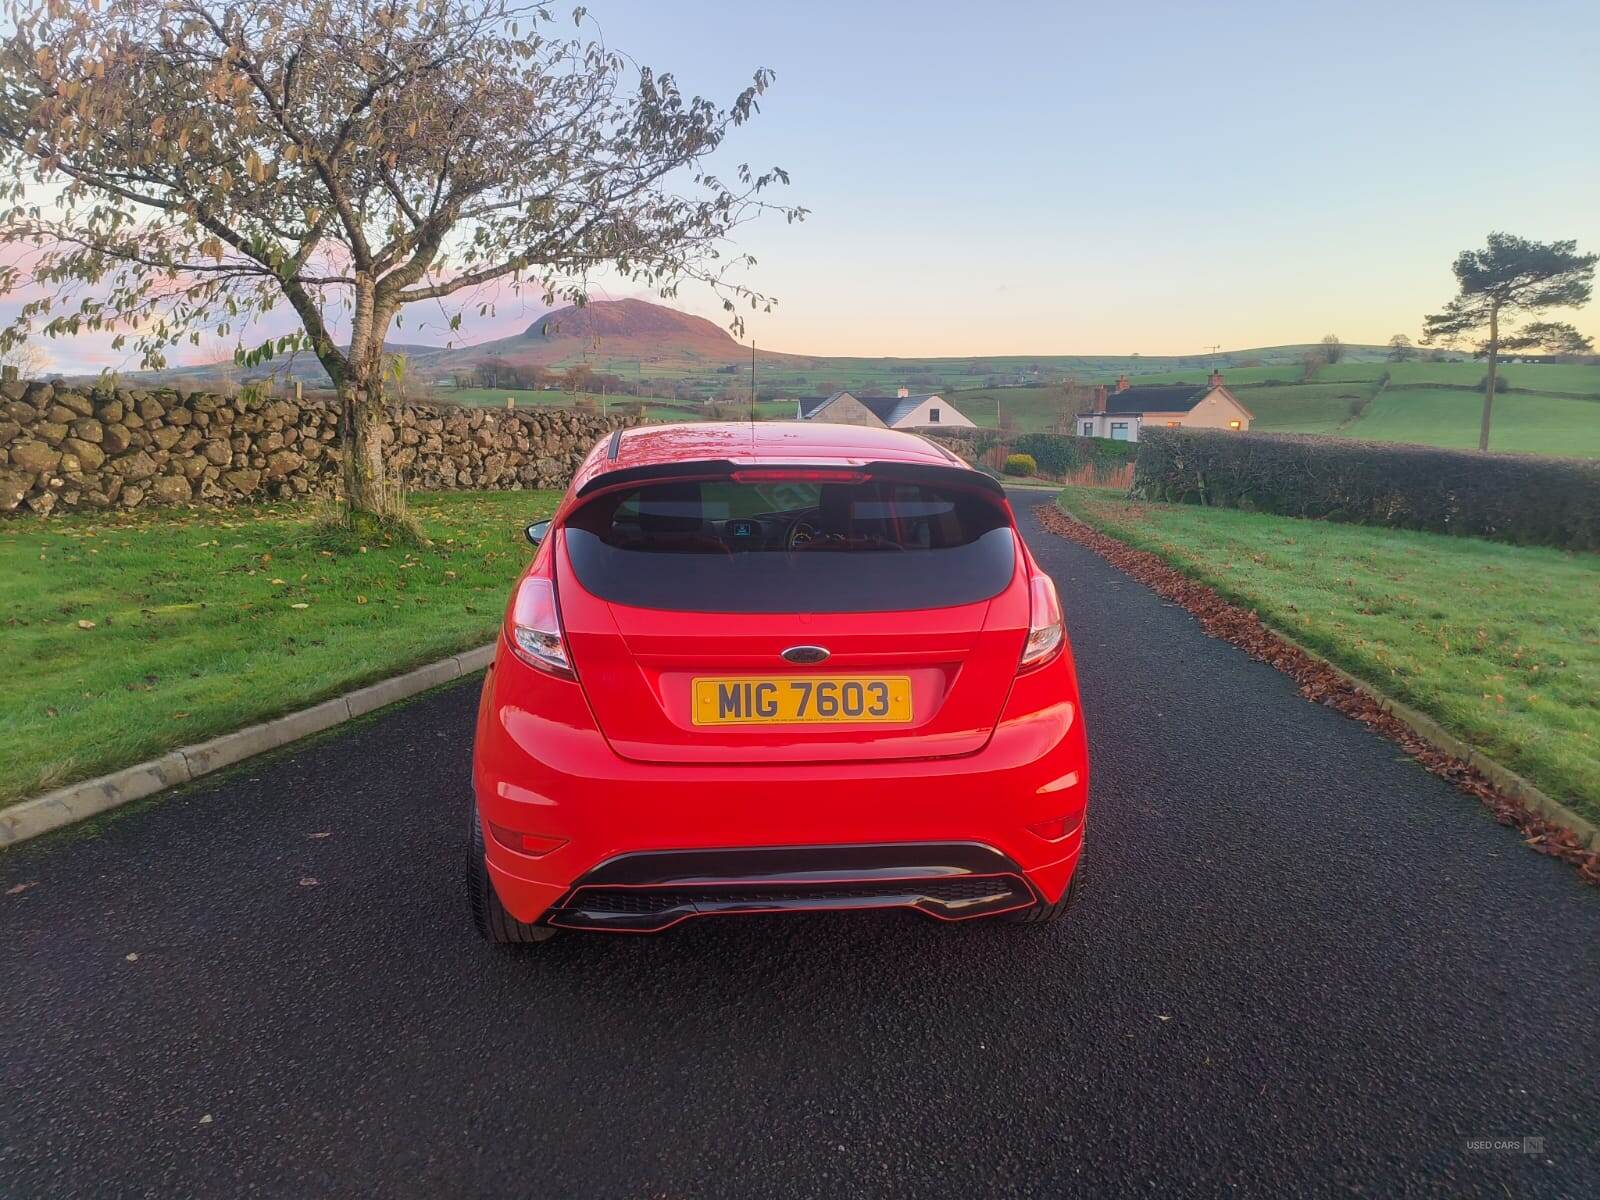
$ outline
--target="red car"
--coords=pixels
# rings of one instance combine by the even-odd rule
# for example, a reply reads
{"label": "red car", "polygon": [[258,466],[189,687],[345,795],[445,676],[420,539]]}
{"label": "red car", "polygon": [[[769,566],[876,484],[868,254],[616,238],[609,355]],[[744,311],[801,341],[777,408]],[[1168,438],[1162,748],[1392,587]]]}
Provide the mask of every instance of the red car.
{"label": "red car", "polygon": [[1063,914],[1075,894],[1089,783],[1086,744],[1074,668],[1056,590],[1026,548],[999,483],[922,437],[887,430],[804,423],[657,425],[615,433],[590,452],[551,521],[528,527],[538,552],[515,589],[481,696],[475,740],[468,868],[472,912],[478,932],[491,942],[536,943],[563,929],[651,932],[706,915],[903,907],[948,920],[1002,914],[1031,923]]}

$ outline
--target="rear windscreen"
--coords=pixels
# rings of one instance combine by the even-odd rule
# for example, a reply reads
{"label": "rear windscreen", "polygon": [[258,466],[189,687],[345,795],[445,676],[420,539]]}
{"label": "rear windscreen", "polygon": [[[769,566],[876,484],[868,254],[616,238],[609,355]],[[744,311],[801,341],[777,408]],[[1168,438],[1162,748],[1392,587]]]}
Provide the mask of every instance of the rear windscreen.
{"label": "rear windscreen", "polygon": [[1005,588],[1015,567],[1015,548],[1008,520],[997,502],[959,489],[898,481],[749,483],[718,480],[651,484],[599,497],[573,515],[567,526],[567,550],[582,587],[603,599],[631,606],[714,612],[826,612],[881,611],[961,605],[991,598]]}

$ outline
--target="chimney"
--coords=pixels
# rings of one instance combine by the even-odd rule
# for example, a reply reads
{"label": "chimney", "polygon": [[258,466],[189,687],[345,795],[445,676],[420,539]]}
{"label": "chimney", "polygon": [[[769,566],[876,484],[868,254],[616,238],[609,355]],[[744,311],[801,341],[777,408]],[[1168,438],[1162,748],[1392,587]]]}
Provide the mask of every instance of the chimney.
{"label": "chimney", "polygon": [[1220,370],[1214,369],[1208,380],[1208,384],[1210,388],[1215,389],[1223,386],[1223,378]]}
{"label": "chimney", "polygon": [[1120,393],[1128,389],[1130,385],[1128,378],[1125,374],[1121,374],[1116,381],[1115,392]]}
{"label": "chimney", "polygon": [[909,396],[909,391],[907,387],[902,386],[897,389],[896,398],[905,398]]}
{"label": "chimney", "polygon": [[1098,385],[1095,387],[1093,412],[1100,413],[1105,413],[1107,410],[1107,394],[1108,388],[1104,385]]}

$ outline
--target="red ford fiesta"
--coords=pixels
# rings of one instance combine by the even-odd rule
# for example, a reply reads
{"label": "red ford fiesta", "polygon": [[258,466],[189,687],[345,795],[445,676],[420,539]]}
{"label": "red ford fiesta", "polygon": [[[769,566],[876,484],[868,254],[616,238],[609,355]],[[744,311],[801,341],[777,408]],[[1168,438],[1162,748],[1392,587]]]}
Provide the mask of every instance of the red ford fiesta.
{"label": "red ford fiesta", "polygon": [[589,453],[552,520],[528,528],[539,550],[513,594],[479,704],[468,869],[472,913],[479,933],[493,942],[540,942],[559,929],[653,932],[693,917],[738,913],[903,907],[948,920],[999,914],[1030,923],[1060,916],[1074,895],[1085,817],[1089,766],[1075,673],[1055,588],[1025,547],[999,484],[923,438],[893,431],[820,424],[762,423],[641,427],[610,436]]}

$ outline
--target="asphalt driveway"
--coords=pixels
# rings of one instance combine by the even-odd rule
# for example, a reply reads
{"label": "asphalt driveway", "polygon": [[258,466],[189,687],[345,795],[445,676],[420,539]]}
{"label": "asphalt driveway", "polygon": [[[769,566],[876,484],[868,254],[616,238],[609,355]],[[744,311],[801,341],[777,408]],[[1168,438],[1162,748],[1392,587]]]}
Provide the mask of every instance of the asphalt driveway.
{"label": "asphalt driveway", "polygon": [[474,685],[441,691],[315,743],[0,856],[0,1196],[505,1195],[641,1197],[1148,1194],[1593,1195],[1600,1186],[1600,897],[1563,864],[1527,851],[1478,807],[1355,723],[1300,699],[1287,679],[1200,633],[1191,619],[1082,549],[1040,532],[1017,495],[1029,539],[1061,588],[1078,658],[1094,758],[1088,875],[1075,921],[1061,928],[946,924],[907,914],[697,921],[653,939],[568,935],[530,953],[487,949],[472,937],[461,880]]}

